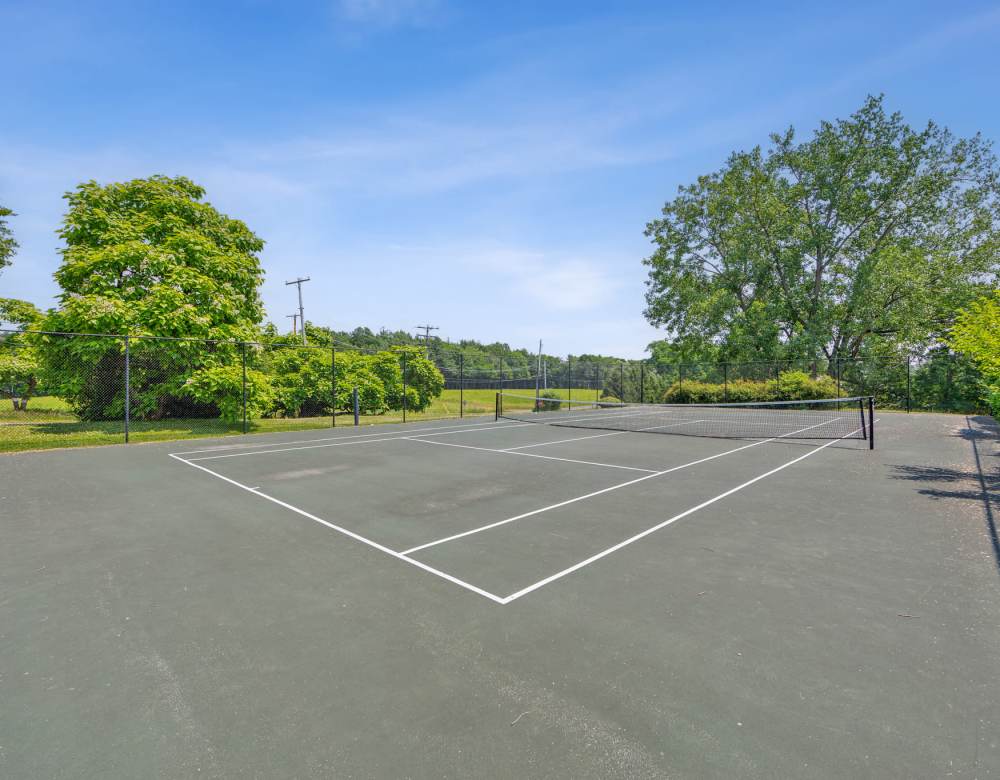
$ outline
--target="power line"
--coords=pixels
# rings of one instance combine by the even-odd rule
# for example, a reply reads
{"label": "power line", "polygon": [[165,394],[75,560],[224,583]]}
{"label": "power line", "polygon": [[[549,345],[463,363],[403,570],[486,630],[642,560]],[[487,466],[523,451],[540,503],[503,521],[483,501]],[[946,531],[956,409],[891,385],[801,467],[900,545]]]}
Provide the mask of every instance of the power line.
{"label": "power line", "polygon": [[429,355],[431,339],[431,331],[441,329],[437,326],[427,324],[425,325],[419,325],[415,326],[416,329],[425,331],[423,334],[417,333],[415,338],[424,340],[428,356]]}
{"label": "power line", "polygon": [[286,286],[294,284],[297,285],[298,290],[299,310],[299,317],[302,327],[302,341],[303,345],[306,345],[306,333],[302,293],[302,283],[310,281],[309,277],[299,278],[295,280],[286,282]]}

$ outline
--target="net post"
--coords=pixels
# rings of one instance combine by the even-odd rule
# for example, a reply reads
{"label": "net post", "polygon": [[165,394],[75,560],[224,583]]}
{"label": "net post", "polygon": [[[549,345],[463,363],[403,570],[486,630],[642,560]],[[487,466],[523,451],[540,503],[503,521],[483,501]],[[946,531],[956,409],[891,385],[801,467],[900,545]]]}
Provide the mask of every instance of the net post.
{"label": "net post", "polygon": [[499,421],[501,414],[501,393],[497,391],[495,398],[495,421]]}
{"label": "net post", "polygon": [[464,353],[459,352],[459,384],[460,406],[460,418],[464,417]]}
{"label": "net post", "polygon": [[355,428],[359,425],[359,400],[358,387],[354,386],[352,390],[352,400],[354,423]]}
{"label": "net post", "polygon": [[248,431],[247,410],[247,382],[246,359],[246,342],[241,342],[242,385],[242,416],[243,428],[242,433],[246,435]]}
{"label": "net post", "polygon": [[336,377],[336,350],[335,345],[331,345],[331,377],[332,399],[332,417],[331,426],[336,427],[337,386]]}
{"label": "net post", "polygon": [[868,431],[866,423],[866,416],[865,403],[863,398],[858,398],[857,400],[859,407],[861,431],[864,439],[868,440]]}
{"label": "net post", "polygon": [[125,353],[125,377],[124,400],[124,442],[129,444],[130,424],[130,339],[128,335],[124,336]]}
{"label": "net post", "polygon": [[869,395],[868,400],[869,430],[869,449],[873,451],[875,443],[875,428],[874,405],[874,397]]}

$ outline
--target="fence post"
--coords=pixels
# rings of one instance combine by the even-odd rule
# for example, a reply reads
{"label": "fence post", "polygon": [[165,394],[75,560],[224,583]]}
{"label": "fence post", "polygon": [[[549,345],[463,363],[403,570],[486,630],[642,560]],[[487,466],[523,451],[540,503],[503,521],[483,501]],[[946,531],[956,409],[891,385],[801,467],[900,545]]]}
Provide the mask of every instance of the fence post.
{"label": "fence post", "polygon": [[644,384],[645,364],[643,360],[640,364],[640,372],[639,395],[639,403],[644,405]]}
{"label": "fence post", "polygon": [[[840,399],[842,395],[841,384],[841,360],[838,354],[835,360],[835,368],[837,391],[837,398]],[[838,410],[840,405],[838,403]]]}
{"label": "fence post", "polygon": [[620,386],[621,398],[618,400],[622,403],[626,402],[625,394],[624,379],[624,360],[620,364]]}
{"label": "fence post", "polygon": [[402,377],[403,387],[402,410],[402,421],[406,423],[407,399],[407,388],[406,365],[406,353],[402,352]]}
{"label": "fence post", "polygon": [[331,375],[332,397],[332,417],[331,426],[336,427],[337,386],[336,375],[336,350],[335,345],[331,345]]}
{"label": "fence post", "polygon": [[728,403],[728,363],[724,361],[723,365],[724,383],[724,403]]}
{"label": "fence post", "polygon": [[459,381],[460,407],[460,418],[464,417],[464,353],[459,353],[459,370],[460,374]]}
{"label": "fence post", "polygon": [[907,382],[906,405],[906,412],[910,414],[911,406],[911,369],[912,355],[907,354],[906,370]]}
{"label": "fence post", "polygon": [[679,380],[678,379],[679,390],[679,394],[683,395],[683,375],[684,364],[680,363],[678,366],[678,374]]}
{"label": "fence post", "polygon": [[355,428],[359,425],[359,400],[358,387],[354,386],[352,390],[352,400],[354,423]]}
{"label": "fence post", "polygon": [[600,371],[600,363],[596,363],[596,384],[597,388],[595,401],[600,401],[601,395],[600,386],[601,388]]}
{"label": "fence post", "polygon": [[[567,361],[567,375],[568,396],[567,400],[572,401],[572,356],[568,354]],[[568,409],[571,405],[567,404]]]}
{"label": "fence post", "polygon": [[129,443],[130,425],[130,339],[127,335],[124,337],[125,345],[125,374],[124,417],[124,440],[126,444]]}
{"label": "fence post", "polygon": [[246,350],[246,342],[241,342],[242,383],[242,406],[243,434],[247,434],[248,430],[247,409],[247,383]]}

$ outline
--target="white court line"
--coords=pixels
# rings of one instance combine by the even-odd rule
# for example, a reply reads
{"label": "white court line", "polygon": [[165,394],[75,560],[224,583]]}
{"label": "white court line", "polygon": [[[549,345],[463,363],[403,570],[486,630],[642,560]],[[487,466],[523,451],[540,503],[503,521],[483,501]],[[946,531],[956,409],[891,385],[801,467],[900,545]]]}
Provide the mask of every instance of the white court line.
{"label": "white court line", "polygon": [[412,437],[406,437],[412,441],[442,446],[451,447],[518,456],[529,457],[610,468],[646,472],[656,472],[652,469],[597,462],[588,461],[529,453],[519,452],[501,449],[497,449],[435,441],[429,441],[422,438]]}
{"label": "white court line", "polygon": [[514,452],[525,449],[561,443],[618,435],[629,431],[612,431],[614,432],[583,436],[571,438],[537,443],[515,447],[505,448],[498,451],[510,452]]}
{"label": "white court line", "polygon": [[505,605],[619,550],[669,525],[733,494],[804,459],[839,441],[845,439],[861,430],[860,428],[846,435],[830,441],[802,455],[703,502],[582,561],[511,594],[501,600]]}
{"label": "white court line", "polygon": [[[188,458],[187,462],[199,461],[269,454],[302,450],[387,442],[408,439],[408,435],[397,432],[395,436],[377,439],[367,439],[360,441],[351,441],[288,447],[279,449],[259,450],[247,452],[227,453],[196,458]],[[533,423],[514,424],[506,423],[501,425],[494,425],[490,427],[468,428],[446,431],[426,433],[422,436],[456,435],[461,433],[493,430],[499,428],[505,429],[532,426]],[[343,438],[356,438],[354,437],[339,437]]]}
{"label": "white court line", "polygon": [[400,553],[363,536],[318,517],[301,509],[223,475],[171,453],[171,458],[207,473],[233,485],[329,528],[396,558],[411,564],[421,569],[487,598],[497,603],[504,603],[502,598],[478,587],[417,560],[410,558],[404,553]]}
{"label": "white court line", "polygon": [[[677,423],[673,423],[657,426],[652,426],[631,430],[618,430],[608,433],[584,436],[538,443],[516,447],[506,448],[500,451],[509,452],[515,452],[524,449],[550,445],[583,440],[625,434],[623,433],[644,432],[664,428],[677,427],[694,424],[701,422],[706,422],[706,420],[694,420]],[[558,426],[561,423],[551,423]]]}
{"label": "white court line", "polygon": [[559,508],[650,479],[706,462],[791,435],[829,423],[828,421],[772,438],[752,443],[663,470],[654,472],[638,478],[570,499],[463,532],[429,542],[403,551],[407,556],[412,553],[507,524],[548,511]]}
{"label": "white court line", "polygon": [[[296,441],[286,441],[267,444],[251,442],[243,444],[221,445],[211,448],[185,452],[171,453],[180,456],[216,452],[241,448],[247,449],[252,448],[279,447],[292,444],[308,444],[319,442],[338,441],[344,439],[366,438],[376,436],[391,436],[400,434],[401,430],[405,431],[407,434],[426,431],[444,431],[452,429],[474,430],[487,429],[482,426],[498,427],[496,419],[486,422],[444,426],[429,426],[424,428],[390,430],[359,434],[326,437],[315,439],[307,439]],[[524,424],[516,424],[514,425],[505,425],[500,427],[520,427]],[[401,423],[386,423],[385,426],[404,425]]]}

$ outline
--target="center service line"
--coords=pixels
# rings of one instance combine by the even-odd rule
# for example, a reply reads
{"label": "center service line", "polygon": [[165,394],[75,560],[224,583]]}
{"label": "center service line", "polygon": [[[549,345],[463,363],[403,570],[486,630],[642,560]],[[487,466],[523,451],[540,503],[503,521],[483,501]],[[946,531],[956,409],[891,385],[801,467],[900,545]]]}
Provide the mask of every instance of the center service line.
{"label": "center service line", "polygon": [[405,550],[403,554],[409,555],[415,552],[507,524],[616,490],[650,479],[706,462],[750,448],[830,423],[826,421],[775,437],[749,444],[666,469],[650,473],[638,478],[570,499],[463,532],[439,539]]}

